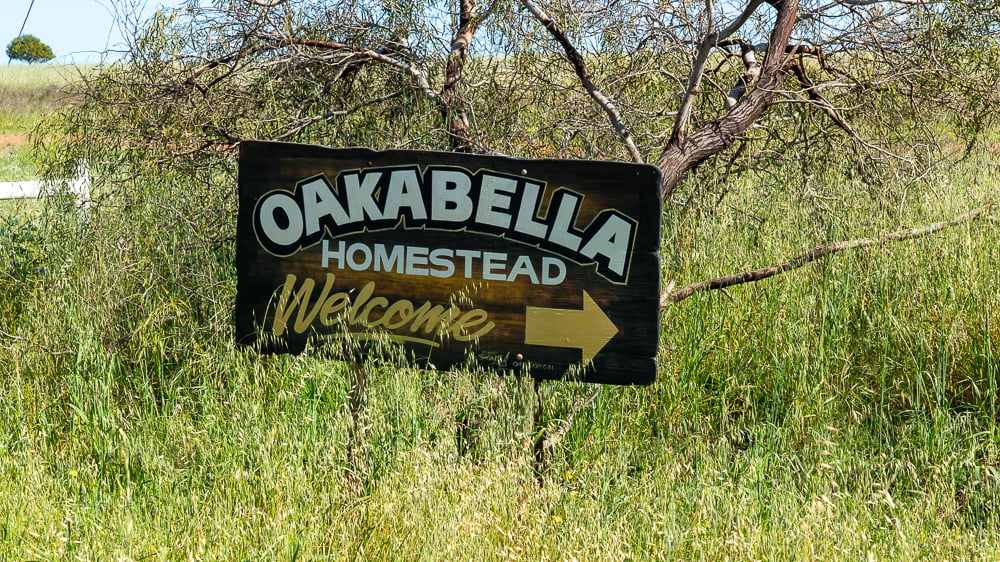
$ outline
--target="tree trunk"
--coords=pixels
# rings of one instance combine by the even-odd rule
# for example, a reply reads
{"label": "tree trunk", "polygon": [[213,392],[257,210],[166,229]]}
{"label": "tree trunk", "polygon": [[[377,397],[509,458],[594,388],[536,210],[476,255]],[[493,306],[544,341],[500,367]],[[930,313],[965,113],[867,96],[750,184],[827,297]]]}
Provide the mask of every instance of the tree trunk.
{"label": "tree trunk", "polygon": [[459,27],[452,41],[449,55],[446,64],[444,85],[441,91],[439,109],[447,132],[451,149],[458,152],[471,152],[473,149],[470,124],[460,86],[464,66],[470,46],[479,22],[476,12],[478,0],[460,0]]}
{"label": "tree trunk", "polygon": [[758,118],[770,104],[781,84],[786,71],[786,49],[798,12],[799,0],[787,0],[776,3],[778,12],[757,86],[734,105],[730,111],[709,123],[688,137],[682,134],[674,136],[664,149],[656,163],[662,171],[661,191],[665,199],[671,196],[675,187],[684,174],[702,162],[725,149]]}

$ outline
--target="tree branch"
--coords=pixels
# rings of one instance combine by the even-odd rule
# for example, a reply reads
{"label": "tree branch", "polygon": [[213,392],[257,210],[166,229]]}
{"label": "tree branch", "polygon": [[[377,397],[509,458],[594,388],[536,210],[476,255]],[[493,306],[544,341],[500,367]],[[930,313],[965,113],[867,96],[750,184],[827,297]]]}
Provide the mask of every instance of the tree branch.
{"label": "tree branch", "polygon": [[560,425],[560,427],[550,436],[545,436],[536,443],[536,450],[540,450],[543,454],[557,445],[565,436],[571,427],[575,417],[578,413],[589,406],[599,395],[601,390],[600,385],[599,387],[587,397],[582,396],[578,397],[566,418]]}
{"label": "tree branch", "polygon": [[573,67],[581,83],[590,96],[604,111],[616,132],[626,147],[634,162],[642,163],[643,159],[635,145],[631,135],[624,123],[620,113],[614,103],[595,85],[590,77],[583,58],[563,31],[559,28],[548,14],[533,0],[521,0],[523,5],[527,8],[534,18],[542,24],[563,48],[567,58]]}
{"label": "tree branch", "polygon": [[932,0],[838,0],[839,3],[846,5],[859,7],[862,6],[869,6],[882,3],[892,3],[908,5],[919,5],[930,4]]}
{"label": "tree branch", "polygon": [[778,14],[770,38],[759,80],[756,88],[745,96],[725,114],[687,137],[673,138],[667,144],[657,162],[662,172],[661,181],[661,191],[665,200],[669,199],[681,177],[697,165],[730,146],[740,134],[753,124],[771,103],[782,82],[785,72],[785,52],[792,29],[797,19],[799,0],[785,0],[777,4]]}
{"label": "tree branch", "polygon": [[452,41],[445,71],[444,84],[440,94],[439,110],[449,137],[451,149],[458,152],[472,152],[471,129],[460,88],[460,84],[467,55],[479,22],[476,12],[477,8],[477,0],[460,0],[459,26]]}
{"label": "tree branch", "polygon": [[[66,350],[64,351],[53,350],[48,346],[28,339],[24,337],[8,333],[0,329],[0,337],[7,338],[15,342],[25,342],[30,345],[40,348],[46,352],[55,355],[71,355],[75,352]],[[13,345],[11,346],[4,346],[4,349],[13,350]]]}
{"label": "tree branch", "polygon": [[724,105],[727,110],[731,110],[747,91],[755,85],[760,76],[761,68],[756,56],[756,51],[752,45],[742,41],[736,41],[741,50],[741,58],[746,69],[745,73],[740,78],[727,96]]}
{"label": "tree branch", "polygon": [[718,33],[718,41],[725,40],[739,30],[749,19],[754,12],[766,0],[751,0],[740,16],[735,19],[730,25]]}
{"label": "tree branch", "polygon": [[366,100],[348,109],[338,110],[331,111],[320,115],[316,115],[305,119],[300,123],[281,134],[274,137],[274,140],[281,140],[298,134],[311,125],[318,122],[330,119],[334,117],[340,117],[352,114],[368,106],[384,102],[402,95],[410,89],[404,88],[379,97]]}
{"label": "tree branch", "polygon": [[[692,71],[688,86],[678,112],[678,117],[675,122],[672,138],[676,138],[683,134],[683,129],[690,117],[690,108],[693,102],[693,98],[700,88],[700,82],[703,75],[706,62],[712,48],[722,46],[724,41],[742,27],[757,8],[765,0],[752,0],[741,14],[731,24],[721,31],[714,33],[711,17],[712,3],[708,2],[707,9],[709,16],[709,25],[704,39],[700,45]],[[739,81],[725,101],[726,110],[731,109],[744,93],[757,82],[760,72],[760,67],[756,59],[754,48],[742,40],[728,41],[728,44],[737,44],[741,47],[742,55],[747,71],[746,75]]]}
{"label": "tree branch", "polygon": [[680,142],[684,136],[684,130],[691,117],[695,96],[700,89],[706,63],[709,55],[717,43],[719,38],[714,29],[714,0],[706,0],[706,16],[707,20],[705,36],[699,46],[685,90],[684,95],[679,106],[673,128],[670,143]]}
{"label": "tree branch", "polygon": [[278,38],[275,43],[260,48],[260,50],[275,50],[290,46],[302,46],[348,52],[366,57],[370,59],[390,65],[410,74],[419,89],[432,101],[439,102],[441,97],[430,85],[428,75],[411,59],[404,61],[377,50],[355,47],[341,43],[329,41],[289,38]]}
{"label": "tree branch", "polygon": [[822,96],[819,90],[807,75],[801,58],[789,65],[791,69],[813,103],[824,111],[832,121],[858,143],[868,148],[891,158],[904,159],[863,139],[843,117],[839,114],[834,106]]}
{"label": "tree branch", "polygon": [[677,303],[698,292],[710,290],[722,290],[728,287],[758,281],[793,270],[837,252],[891,242],[901,241],[924,236],[964,223],[980,218],[989,218],[988,212],[993,206],[992,202],[979,208],[951,219],[919,228],[899,231],[877,237],[830,243],[817,246],[784,262],[772,266],[725,276],[699,282],[661,296],[661,309],[669,302]]}

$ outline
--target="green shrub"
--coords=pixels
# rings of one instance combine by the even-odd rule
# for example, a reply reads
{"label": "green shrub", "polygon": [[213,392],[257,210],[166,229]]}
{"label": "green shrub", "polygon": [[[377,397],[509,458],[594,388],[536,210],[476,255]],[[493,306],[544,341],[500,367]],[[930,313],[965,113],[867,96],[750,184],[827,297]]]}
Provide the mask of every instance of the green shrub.
{"label": "green shrub", "polygon": [[47,267],[46,246],[43,233],[36,220],[30,218],[0,215],[0,294],[4,295],[4,302],[0,309],[0,314],[11,314],[7,320],[13,321],[20,310],[22,301],[29,293],[34,280],[44,273]]}

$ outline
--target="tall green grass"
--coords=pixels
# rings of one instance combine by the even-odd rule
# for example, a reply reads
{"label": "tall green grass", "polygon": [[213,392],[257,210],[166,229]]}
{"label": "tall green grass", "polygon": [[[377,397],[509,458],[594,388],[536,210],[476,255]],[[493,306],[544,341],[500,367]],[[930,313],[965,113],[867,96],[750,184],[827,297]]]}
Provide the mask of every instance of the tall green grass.
{"label": "tall green grass", "polygon": [[[124,204],[101,192],[85,221],[61,201],[48,201],[44,214],[0,223],[0,245],[26,253],[41,248],[31,269],[4,269],[0,332],[0,559],[204,559],[443,559],[995,559],[1000,551],[997,400],[1000,290],[997,222],[981,219],[928,237],[845,253],[759,283],[696,296],[664,310],[659,380],[648,388],[603,387],[553,450],[541,486],[534,471],[534,442],[540,429],[554,431],[595,388],[577,383],[545,383],[536,393],[530,381],[475,371],[422,372],[390,357],[370,361],[363,409],[349,411],[350,365],[329,360],[320,348],[299,356],[257,356],[232,344],[231,312],[235,286],[226,208],[232,176],[190,177],[168,170]],[[663,276],[682,284],[780,261],[818,243],[863,237],[949,218],[995,199],[1000,186],[997,164],[986,153],[954,167],[933,170],[918,184],[866,186],[845,167],[788,165],[775,181],[733,180],[703,207],[668,206],[664,213]],[[455,439],[472,417],[475,452],[460,456]],[[540,404],[543,429],[531,420]]]}
{"label": "tall green grass", "polygon": [[64,100],[58,89],[63,85],[78,78],[81,72],[86,72],[88,68],[69,65],[9,65],[0,67],[0,132],[9,133],[28,133],[43,114],[59,107]]}

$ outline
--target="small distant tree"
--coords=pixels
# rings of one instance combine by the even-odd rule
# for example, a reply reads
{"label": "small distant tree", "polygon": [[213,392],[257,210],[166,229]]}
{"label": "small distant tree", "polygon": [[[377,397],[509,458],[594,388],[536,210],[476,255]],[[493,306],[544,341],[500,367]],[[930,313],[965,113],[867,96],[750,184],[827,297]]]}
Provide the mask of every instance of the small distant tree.
{"label": "small distant tree", "polygon": [[9,59],[25,61],[30,64],[47,61],[53,59],[54,55],[50,47],[33,35],[21,35],[10,42],[6,48],[6,53]]}

